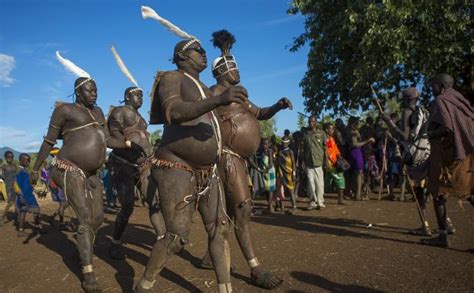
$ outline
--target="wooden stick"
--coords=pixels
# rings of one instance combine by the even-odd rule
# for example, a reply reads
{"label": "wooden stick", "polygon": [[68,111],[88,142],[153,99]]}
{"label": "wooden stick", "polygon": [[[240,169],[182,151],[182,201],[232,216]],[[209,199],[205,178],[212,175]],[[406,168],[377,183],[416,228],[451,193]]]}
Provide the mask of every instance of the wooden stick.
{"label": "wooden stick", "polygon": [[374,96],[375,100],[374,100],[377,107],[381,115],[385,114],[384,113],[384,111],[380,103],[376,93],[371,84],[370,87]]}
{"label": "wooden stick", "polygon": [[407,171],[407,168],[405,164],[403,164],[403,172],[404,172],[410,188],[410,190],[412,193],[414,197],[418,212],[423,227],[427,227],[428,223],[426,219],[423,214],[420,203],[419,203],[415,190],[414,185],[415,185],[413,181],[409,175]]}
{"label": "wooden stick", "polygon": [[386,172],[387,166],[386,155],[386,151],[388,140],[387,136],[384,140],[383,151],[382,149],[383,159],[382,168],[380,172],[380,181],[378,195],[378,200],[381,200],[381,196],[383,189],[384,173]]}

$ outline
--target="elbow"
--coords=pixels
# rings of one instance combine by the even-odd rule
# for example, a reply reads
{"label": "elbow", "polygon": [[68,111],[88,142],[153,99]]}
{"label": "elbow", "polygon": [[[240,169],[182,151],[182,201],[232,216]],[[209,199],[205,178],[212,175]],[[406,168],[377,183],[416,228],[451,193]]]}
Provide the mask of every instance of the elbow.
{"label": "elbow", "polygon": [[180,124],[186,121],[181,115],[170,115],[172,116],[168,118],[170,119],[167,119],[169,124]]}

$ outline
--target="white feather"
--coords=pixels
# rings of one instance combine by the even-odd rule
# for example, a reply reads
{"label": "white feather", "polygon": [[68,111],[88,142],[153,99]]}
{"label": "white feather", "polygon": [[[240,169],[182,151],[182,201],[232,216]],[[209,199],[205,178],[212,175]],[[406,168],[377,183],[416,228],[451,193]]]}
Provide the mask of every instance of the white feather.
{"label": "white feather", "polygon": [[178,36],[184,39],[197,39],[196,37],[187,33],[169,21],[165,19],[160,16],[151,8],[147,6],[142,6],[141,9],[143,19],[151,18],[157,20],[169,30]]}
{"label": "white feather", "polygon": [[62,57],[59,52],[60,51],[56,51],[56,56],[59,62],[69,71],[78,77],[84,77],[91,78],[89,74],[87,72],[76,65],[71,61]]}
{"label": "white feather", "polygon": [[137,87],[138,87],[138,83],[137,82],[129,71],[125,64],[119,55],[114,47],[115,46],[111,46],[111,50],[114,57],[119,67],[122,72],[130,81],[132,83]]}

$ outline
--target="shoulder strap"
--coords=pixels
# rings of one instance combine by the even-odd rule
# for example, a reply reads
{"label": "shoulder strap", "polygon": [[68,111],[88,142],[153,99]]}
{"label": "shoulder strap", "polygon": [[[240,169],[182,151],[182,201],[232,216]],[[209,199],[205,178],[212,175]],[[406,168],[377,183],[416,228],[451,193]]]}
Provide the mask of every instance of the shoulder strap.
{"label": "shoulder strap", "polygon": [[[213,127],[214,133],[216,137],[218,148],[218,152],[217,154],[219,158],[220,158],[222,151],[222,140],[220,126],[216,116],[213,111],[210,111],[211,119],[212,123],[211,124]],[[200,91],[201,97],[202,100],[207,99],[207,98],[201,85],[197,80],[190,75],[184,71],[184,75],[191,79]]]}

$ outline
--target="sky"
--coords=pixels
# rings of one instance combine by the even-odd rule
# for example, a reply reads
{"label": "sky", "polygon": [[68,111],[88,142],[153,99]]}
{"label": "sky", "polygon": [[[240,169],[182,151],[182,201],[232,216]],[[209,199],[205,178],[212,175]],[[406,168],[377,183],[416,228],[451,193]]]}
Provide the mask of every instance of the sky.
{"label": "sky", "polygon": [[[304,18],[300,15],[287,15],[290,1],[260,0],[214,1],[140,0],[83,0],[73,1],[51,0],[1,0],[0,5],[0,146],[8,146],[20,151],[37,152],[46,132],[55,101],[72,102],[73,84],[76,77],[65,70],[55,57],[56,50],[89,73],[96,81],[98,89],[98,105],[107,113],[110,105],[118,105],[123,98],[123,91],[132,85],[120,71],[110,51],[110,44],[114,46],[145,93],[144,103],[140,111],[147,121],[150,104],[149,94],[156,71],[176,69],[170,60],[174,46],[180,39],[154,20],[143,20],[140,11],[141,5],[149,6],[162,16],[199,39],[207,52],[209,64],[221,54],[210,42],[212,32],[222,29],[228,29],[237,39],[232,51],[237,60],[241,75],[241,83],[248,91],[250,100],[261,107],[270,106],[282,97],[289,97],[295,109],[281,111],[276,116],[277,133],[282,134],[284,129],[297,130],[297,111],[304,112],[302,93],[299,83],[306,70],[308,47],[304,47],[298,52],[289,52],[293,39],[304,31]],[[199,77],[208,87],[216,83],[208,67]],[[150,132],[162,127],[153,125],[148,128]]]}

